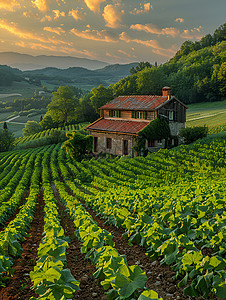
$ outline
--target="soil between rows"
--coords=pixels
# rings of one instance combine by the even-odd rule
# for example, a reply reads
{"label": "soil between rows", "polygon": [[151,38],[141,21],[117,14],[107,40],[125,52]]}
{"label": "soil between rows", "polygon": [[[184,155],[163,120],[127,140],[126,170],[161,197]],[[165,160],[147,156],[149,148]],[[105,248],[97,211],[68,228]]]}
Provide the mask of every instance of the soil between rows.
{"label": "soil between rows", "polygon": [[[124,232],[123,228],[117,228],[111,225],[105,224],[105,220],[98,217],[95,212],[91,208],[87,208],[87,210],[100,227],[112,233],[115,246],[114,246],[121,255],[126,255],[127,259],[128,265],[132,265],[136,264],[140,266],[146,273],[148,279],[146,285],[146,287],[155,291],[158,293],[159,297],[162,297],[164,300],[169,299],[177,299],[182,300],[197,299],[196,297],[183,296],[183,289],[177,287],[179,280],[174,280],[173,277],[176,273],[168,266],[160,264],[159,260],[152,262],[145,253],[147,252],[145,248],[135,244],[133,246],[129,246],[128,241],[122,236]],[[205,299],[202,297],[197,298],[200,300]]]}
{"label": "soil between rows", "polygon": [[29,273],[31,271],[33,271],[37,258],[37,250],[39,245],[42,238],[42,234],[44,229],[44,209],[43,192],[41,189],[38,198],[38,202],[36,207],[36,211],[30,228],[29,235],[21,245],[23,249],[22,257],[15,259],[13,268],[15,269],[14,275],[9,281],[6,287],[0,288],[0,300],[17,300],[19,299],[24,300],[28,300],[31,296],[39,297],[34,291],[35,290],[31,290],[32,284],[30,280]]}
{"label": "soil between rows", "polygon": [[67,249],[67,266],[70,270],[75,279],[80,281],[80,290],[75,293],[73,299],[87,300],[96,299],[100,300],[101,299],[106,299],[104,288],[100,285],[99,281],[92,277],[92,275],[96,270],[95,266],[91,264],[90,260],[85,260],[85,254],[81,253],[81,247],[82,245],[78,239],[74,235],[75,230],[73,222],[69,217],[65,209],[66,209],[64,205],[61,201],[56,187],[52,183],[52,188],[54,192],[54,195],[57,200],[57,204],[59,208],[59,214],[61,218],[61,225],[65,231],[65,235],[70,237],[71,240]]}

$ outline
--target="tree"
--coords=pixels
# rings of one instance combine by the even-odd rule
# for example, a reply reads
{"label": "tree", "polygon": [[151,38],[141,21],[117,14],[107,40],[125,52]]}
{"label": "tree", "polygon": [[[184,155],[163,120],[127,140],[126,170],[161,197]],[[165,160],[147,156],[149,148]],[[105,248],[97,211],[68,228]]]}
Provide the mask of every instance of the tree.
{"label": "tree", "polygon": [[4,122],[3,128],[4,130],[8,130],[8,127],[6,122]]}
{"label": "tree", "polygon": [[50,103],[47,108],[48,110],[48,115],[50,115],[53,121],[62,124],[71,120],[75,119],[76,115],[76,110],[79,104],[79,99],[74,96],[74,92],[67,86],[60,86],[57,91],[52,93],[53,95],[52,99]]}
{"label": "tree", "polygon": [[136,81],[137,87],[137,93],[144,95],[142,94],[148,95],[152,94],[156,95],[161,94],[162,87],[166,84],[164,84],[165,77],[164,73],[163,73],[161,68],[151,67],[153,68],[146,68],[141,71],[142,72],[137,73],[137,77]]}
{"label": "tree", "polygon": [[53,128],[55,124],[54,123],[50,115],[46,114],[45,115],[39,123],[41,126],[42,130],[45,130]]}
{"label": "tree", "polygon": [[92,105],[91,102],[90,97],[93,95],[90,93],[85,96],[83,97],[85,98],[80,99],[80,104],[77,110],[77,121],[78,123],[83,122],[92,122],[96,120],[99,116]]}
{"label": "tree", "polygon": [[102,84],[97,87],[99,88],[93,88],[91,91],[93,95],[92,95],[90,99],[91,101],[92,106],[94,107],[97,113],[99,113],[99,108],[108,102],[113,99],[112,89],[111,86],[109,88],[105,88]]}
{"label": "tree", "polygon": [[150,68],[152,65],[148,62],[141,62],[134,68],[133,66],[130,70],[130,73],[133,74],[134,74],[146,68]]}
{"label": "tree", "polygon": [[23,130],[23,135],[26,136],[32,135],[41,131],[42,129],[41,130],[41,126],[38,122],[34,121],[27,121]]}
{"label": "tree", "polygon": [[67,134],[68,140],[65,141],[62,147],[62,148],[65,147],[66,148],[66,152],[70,155],[72,159],[80,159],[85,155],[86,151],[92,151],[93,141],[93,136],[89,135],[84,135],[78,132],[72,132],[74,133],[69,133]]}
{"label": "tree", "polygon": [[3,129],[4,130],[0,131],[0,152],[6,151],[10,150],[10,149],[13,145],[14,140],[14,136],[13,135],[10,131]]}

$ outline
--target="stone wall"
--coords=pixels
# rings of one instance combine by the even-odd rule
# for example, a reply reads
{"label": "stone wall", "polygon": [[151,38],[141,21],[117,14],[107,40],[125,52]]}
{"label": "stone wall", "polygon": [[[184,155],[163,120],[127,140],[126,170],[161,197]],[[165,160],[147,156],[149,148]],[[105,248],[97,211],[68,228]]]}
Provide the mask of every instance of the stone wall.
{"label": "stone wall", "polygon": [[169,125],[172,137],[173,136],[179,136],[179,133],[180,129],[185,127],[185,123],[173,122],[169,122]]}
{"label": "stone wall", "polygon": [[[91,132],[90,133],[91,135],[98,138],[97,152],[93,152],[96,153],[101,153],[99,152],[107,153],[115,155],[122,156],[123,154],[123,140],[128,140],[128,154],[131,155],[132,155],[132,148],[134,145],[134,136],[130,135],[113,133],[92,132]],[[111,145],[111,149],[107,149],[107,138],[111,138],[112,140]]]}

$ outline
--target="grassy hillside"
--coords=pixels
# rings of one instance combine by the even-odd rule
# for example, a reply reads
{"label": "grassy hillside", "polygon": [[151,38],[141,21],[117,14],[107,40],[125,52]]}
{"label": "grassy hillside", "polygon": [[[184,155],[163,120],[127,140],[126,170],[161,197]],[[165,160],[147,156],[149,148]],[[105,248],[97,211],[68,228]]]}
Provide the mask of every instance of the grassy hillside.
{"label": "grassy hillside", "polygon": [[187,127],[196,126],[201,126],[205,125],[210,127],[215,126],[222,124],[226,124],[226,100],[222,101],[221,101],[209,103],[202,103],[192,104],[188,106],[187,115],[187,120],[186,125]]}

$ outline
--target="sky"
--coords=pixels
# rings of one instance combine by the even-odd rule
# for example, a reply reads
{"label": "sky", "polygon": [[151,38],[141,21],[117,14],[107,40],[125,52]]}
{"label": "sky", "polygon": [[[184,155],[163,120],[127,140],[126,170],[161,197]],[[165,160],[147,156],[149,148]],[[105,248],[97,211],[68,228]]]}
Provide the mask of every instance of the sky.
{"label": "sky", "polygon": [[16,52],[34,55],[51,55],[70,56],[100,60],[109,63],[124,63],[144,61],[163,63],[167,61],[177,52],[184,41],[188,40],[197,41],[205,35],[211,33],[225,22],[226,0],[155,0],[151,1],[123,0],[0,0],[0,52]]}

